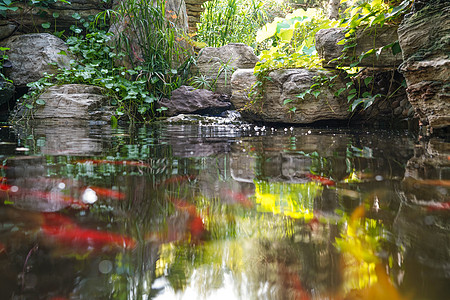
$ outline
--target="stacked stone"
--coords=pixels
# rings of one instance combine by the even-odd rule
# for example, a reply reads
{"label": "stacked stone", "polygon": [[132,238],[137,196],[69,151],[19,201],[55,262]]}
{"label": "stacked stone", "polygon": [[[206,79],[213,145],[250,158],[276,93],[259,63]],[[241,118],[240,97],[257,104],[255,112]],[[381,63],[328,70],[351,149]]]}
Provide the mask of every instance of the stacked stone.
{"label": "stacked stone", "polygon": [[190,32],[196,32],[197,30],[196,24],[200,22],[200,18],[201,14],[204,10],[202,6],[202,4],[209,0],[185,0],[188,18],[189,33]]}
{"label": "stacked stone", "polygon": [[[364,110],[360,110],[353,116],[353,120],[358,123],[382,124],[400,122],[406,119],[413,119],[415,116],[415,111],[406,96],[405,87],[401,85],[404,78],[401,74],[397,72],[397,68],[403,61],[401,53],[393,54],[391,49],[385,49],[377,55],[373,54],[367,56],[361,60],[358,66],[367,68],[358,76],[354,83],[362,93],[366,91],[374,95],[379,94],[388,96],[383,96],[375,99],[372,105]],[[373,48],[378,49],[391,43],[398,40],[397,26],[386,25],[375,30],[358,30],[356,33],[356,46],[349,50],[352,54],[343,52],[345,45],[340,45],[337,43],[345,38],[345,28],[334,28],[321,30],[315,35],[317,51],[322,59],[323,57],[323,66],[327,68],[335,68],[339,66],[348,66],[358,59],[358,56],[368,51]],[[367,87],[362,83],[367,76],[372,76],[373,80]]]}
{"label": "stacked stone", "polygon": [[399,27],[399,40],[402,50],[404,63],[400,66],[400,70],[405,76],[407,83],[407,92],[409,100],[415,109],[421,120],[422,124],[426,125],[430,132],[434,130],[444,130],[450,126],[450,98],[449,94],[450,78],[450,21],[448,17],[450,13],[450,6],[447,0],[434,0],[424,4],[417,3],[416,12],[405,18]]}

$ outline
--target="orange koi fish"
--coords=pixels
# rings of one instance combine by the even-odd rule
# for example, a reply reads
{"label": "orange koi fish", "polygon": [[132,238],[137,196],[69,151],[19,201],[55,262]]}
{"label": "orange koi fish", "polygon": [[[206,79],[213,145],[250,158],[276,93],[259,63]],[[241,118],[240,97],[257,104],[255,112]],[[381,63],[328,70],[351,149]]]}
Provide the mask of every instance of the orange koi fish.
{"label": "orange koi fish", "polygon": [[197,241],[202,240],[204,236],[207,232],[202,218],[197,212],[195,205],[183,200],[179,199],[175,199],[171,198],[173,199],[169,199],[174,205],[178,210],[185,211],[188,213],[189,217],[187,222],[186,227],[190,234],[192,240]]}
{"label": "orange koi fish", "polygon": [[89,188],[93,190],[99,196],[101,196],[115,199],[122,200],[126,198],[126,195],[123,193],[122,192],[110,189],[92,186],[89,186]]}
{"label": "orange koi fish", "polygon": [[335,181],[332,180],[318,175],[310,174],[306,174],[307,177],[314,181],[316,181],[322,184],[322,185],[329,186],[334,186],[336,184]]}

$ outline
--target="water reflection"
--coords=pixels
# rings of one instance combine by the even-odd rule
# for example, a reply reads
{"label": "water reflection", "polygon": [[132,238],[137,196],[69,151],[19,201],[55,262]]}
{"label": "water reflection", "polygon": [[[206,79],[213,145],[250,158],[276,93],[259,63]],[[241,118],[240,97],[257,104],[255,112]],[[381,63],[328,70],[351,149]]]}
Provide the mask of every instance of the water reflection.
{"label": "water reflection", "polygon": [[[96,127],[84,128],[79,140],[93,142],[89,147],[77,145],[78,136],[74,133],[72,143],[62,143],[62,137],[49,128],[17,130],[18,143],[3,153],[0,218],[0,288],[9,299],[57,298],[80,299],[209,299],[213,298],[246,299],[381,299],[442,299],[448,293],[449,273],[448,213],[450,168],[448,143],[438,140],[419,142],[407,133],[397,133],[299,128],[274,128],[248,125],[236,126],[159,125],[154,127],[102,129]],[[25,153],[17,155],[16,146],[30,149]],[[7,133],[1,139],[9,143],[12,137]]]}

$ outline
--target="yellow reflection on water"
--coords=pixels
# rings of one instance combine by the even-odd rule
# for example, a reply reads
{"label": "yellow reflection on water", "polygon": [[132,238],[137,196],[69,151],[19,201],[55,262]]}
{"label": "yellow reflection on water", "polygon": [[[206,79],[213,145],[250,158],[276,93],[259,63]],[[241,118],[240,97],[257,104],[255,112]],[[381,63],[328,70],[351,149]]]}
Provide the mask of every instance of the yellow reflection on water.
{"label": "yellow reflection on water", "polygon": [[314,198],[320,195],[323,189],[322,185],[316,182],[300,183],[286,183],[255,181],[255,194],[256,202],[258,205],[258,212],[269,212],[275,214],[283,214],[292,218],[297,219],[303,218],[307,221],[313,218]]}

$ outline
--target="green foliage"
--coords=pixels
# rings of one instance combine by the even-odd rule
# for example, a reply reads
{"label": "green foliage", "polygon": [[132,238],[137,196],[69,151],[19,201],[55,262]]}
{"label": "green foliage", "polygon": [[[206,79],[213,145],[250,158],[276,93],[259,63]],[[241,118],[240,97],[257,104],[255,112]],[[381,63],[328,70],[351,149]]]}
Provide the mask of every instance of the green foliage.
{"label": "green foliage", "polygon": [[260,57],[260,61],[255,68],[255,75],[268,70],[291,68],[300,68],[304,67],[311,68],[316,68],[320,66],[320,62],[315,47],[314,36],[318,30],[337,26],[337,22],[326,19],[318,9],[311,9],[305,10],[299,9],[288,15],[283,19],[277,18],[272,22],[267,24],[257,32],[257,42],[261,42],[269,40],[272,46],[270,49],[262,51]]}
{"label": "green foliage", "polygon": [[0,48],[0,78],[6,81],[13,82],[7,78],[6,77],[2,72],[3,67],[6,60],[7,61],[8,59],[8,55],[4,52],[10,49],[9,48],[1,47]]}
{"label": "green foliage", "polygon": [[115,40],[116,44],[116,49],[126,53],[125,59],[131,64],[131,69],[140,65],[140,78],[147,81],[147,88],[159,96],[165,96],[170,95],[171,91],[179,87],[187,78],[191,60],[191,56],[187,49],[182,45],[184,32],[179,32],[175,23],[178,18],[179,11],[166,11],[165,2],[162,0],[127,0],[121,2],[115,11],[110,11],[115,26],[126,26],[125,30],[117,35]]}
{"label": "green foliage", "polygon": [[[141,76],[142,72],[142,67],[127,70],[123,67],[114,67],[114,59],[121,58],[126,54],[115,52],[113,47],[109,46],[113,34],[102,31],[97,31],[88,34],[84,37],[71,36],[66,40],[71,53],[78,56],[79,60],[73,61],[70,69],[58,69],[57,74],[46,74],[45,77],[36,82],[28,84],[32,91],[31,95],[26,95],[25,98],[34,99],[34,104],[46,104],[44,103],[38,103],[37,96],[48,86],[56,84],[67,84],[71,83],[95,85],[106,88],[112,98],[112,105],[117,105],[117,112],[118,116],[126,114],[130,117],[139,119],[140,118],[145,119],[148,114],[153,112],[153,106],[157,99],[155,95],[148,92],[146,79]],[[32,109],[33,103],[27,102],[27,107]],[[64,51],[59,55],[68,55]]]}
{"label": "green foliage", "polygon": [[213,0],[208,1],[203,4],[204,11],[201,16],[200,23],[197,24],[198,32],[196,37],[199,42],[203,42],[208,46],[217,47],[236,42],[244,43],[248,45],[255,46],[255,38],[257,30],[271,18],[269,10],[277,11],[281,11],[285,8],[274,1],[250,0],[251,1],[241,0]]}
{"label": "green foliage", "polygon": [[[345,59],[353,56],[353,61],[350,65],[350,68],[342,68],[349,72],[349,77],[355,77],[359,71],[358,67],[362,60],[370,55],[374,55],[377,59],[384,50],[391,49],[393,56],[401,52],[398,40],[392,43],[378,48],[372,48],[356,57],[352,53],[356,45],[356,35],[357,31],[363,31],[372,28],[379,28],[386,24],[396,24],[401,20],[401,16],[408,12],[412,6],[413,0],[404,0],[398,5],[392,5],[399,1],[391,1],[375,0],[367,2],[351,5],[344,13],[349,16],[341,20],[341,26],[347,26],[345,38],[337,44],[344,45],[343,53],[339,59]],[[371,92],[364,92],[361,94],[354,85],[348,83],[347,87],[349,94],[347,98],[350,104],[350,110],[354,112],[361,103],[364,109],[368,108],[377,99],[384,96],[380,94],[373,95]],[[367,77],[364,81],[366,88],[374,77]],[[393,95],[383,95],[390,98]],[[346,0],[341,2],[347,2]]]}
{"label": "green foliage", "polygon": [[[259,42],[267,42],[271,45],[270,49],[262,51],[260,55],[260,60],[254,68],[254,72],[258,80],[255,85],[251,94],[256,100],[264,93],[263,88],[267,80],[270,80],[267,75],[273,70],[279,69],[298,68],[321,68],[320,61],[315,48],[315,43],[314,36],[318,30],[337,26],[338,22],[327,19],[319,10],[310,8],[306,10],[299,9],[288,15],[284,18],[277,18],[272,22],[267,24],[258,31],[256,40]],[[317,91],[309,90],[312,95],[318,96]],[[290,110],[295,113],[295,107]]]}
{"label": "green foliage", "polygon": [[[70,53],[76,55],[79,59],[72,61],[71,69],[58,69],[57,74],[46,74],[44,78],[28,85],[32,91],[30,95],[25,96],[27,107],[31,108],[38,103],[38,95],[48,86],[55,84],[67,84],[72,83],[96,85],[105,88],[112,99],[111,104],[117,106],[117,116],[125,115],[131,120],[148,120],[154,117],[158,112],[162,112],[165,108],[155,109],[155,104],[161,97],[169,95],[172,90],[179,87],[187,77],[187,71],[189,67],[190,57],[187,52],[177,41],[177,31],[174,24],[165,17],[165,7],[163,1],[158,1],[155,6],[148,0],[132,1],[123,1],[116,11],[108,10],[97,16],[95,24],[85,20],[76,12],[72,16],[81,27],[74,25],[69,29],[71,33],[66,42],[69,47]],[[128,25],[125,31],[116,36],[100,29],[111,18],[115,25]],[[84,36],[79,36],[84,31],[89,32]],[[63,51],[60,55],[68,55]]]}
{"label": "green foliage", "polygon": [[[210,90],[214,92],[216,89],[217,82],[223,73],[224,81],[224,85],[227,86],[227,79],[230,78],[235,69],[235,68],[229,65],[231,58],[229,60],[225,62],[220,65],[217,72],[213,78],[209,77],[203,74],[201,74],[191,77],[189,81],[191,85],[197,88],[201,88]],[[210,68],[216,68],[216,65],[214,65]]]}
{"label": "green foliage", "polygon": [[0,0],[0,16],[2,17],[6,17],[6,11],[10,10],[11,11],[15,11],[19,8],[15,6],[11,6],[13,5],[13,1],[11,0]]}

